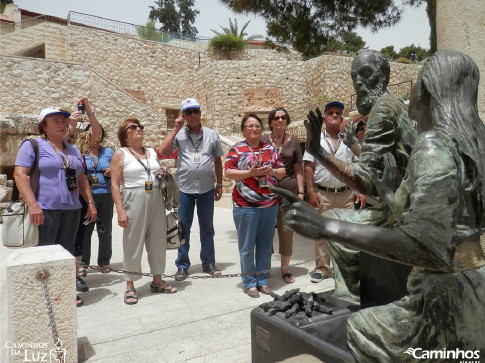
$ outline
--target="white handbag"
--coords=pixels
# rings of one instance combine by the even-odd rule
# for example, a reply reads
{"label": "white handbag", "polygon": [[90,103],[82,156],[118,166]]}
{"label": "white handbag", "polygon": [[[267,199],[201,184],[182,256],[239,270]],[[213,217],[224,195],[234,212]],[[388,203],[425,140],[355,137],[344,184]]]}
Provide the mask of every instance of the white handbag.
{"label": "white handbag", "polygon": [[39,240],[39,231],[38,226],[31,223],[27,205],[23,202],[15,202],[9,204],[2,214],[2,220],[3,224],[2,231],[2,237],[3,245],[9,247],[32,247],[37,245]]}
{"label": "white handbag", "polygon": [[180,217],[176,209],[166,215],[167,219],[167,249],[176,249],[186,242],[183,237],[182,225],[180,219]]}
{"label": "white handbag", "polygon": [[[19,190],[14,182],[12,194],[12,201],[2,213],[2,237],[3,245],[7,247],[32,247],[37,245],[39,241],[39,227],[31,223],[27,205],[23,202],[19,201]],[[30,142],[34,151],[35,157],[34,163],[30,171],[30,185],[35,196],[37,196],[39,179],[39,147],[36,139],[28,139]]]}

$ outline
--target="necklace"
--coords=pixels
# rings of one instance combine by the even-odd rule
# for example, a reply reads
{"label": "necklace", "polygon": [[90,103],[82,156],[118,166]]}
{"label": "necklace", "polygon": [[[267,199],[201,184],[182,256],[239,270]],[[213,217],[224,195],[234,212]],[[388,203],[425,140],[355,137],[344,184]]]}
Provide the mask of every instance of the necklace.
{"label": "necklace", "polygon": [[273,131],[269,137],[272,145],[277,151],[278,155],[280,152],[280,148],[281,150],[285,142],[286,136],[286,131],[284,131],[281,144],[279,148],[277,147],[275,142],[274,141],[274,136]]}

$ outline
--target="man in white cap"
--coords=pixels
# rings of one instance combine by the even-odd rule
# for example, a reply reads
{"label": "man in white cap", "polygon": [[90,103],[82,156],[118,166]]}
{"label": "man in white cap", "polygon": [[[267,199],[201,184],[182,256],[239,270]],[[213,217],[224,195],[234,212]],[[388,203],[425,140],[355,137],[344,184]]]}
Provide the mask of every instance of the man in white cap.
{"label": "man in white cap", "polygon": [[[183,101],[181,107],[181,114],[175,121],[174,128],[160,145],[160,154],[169,155],[174,149],[178,149],[178,156],[176,177],[180,192],[180,204],[179,213],[182,223],[185,242],[178,250],[178,256],[175,262],[178,269],[174,279],[178,281],[185,280],[188,275],[188,271],[191,265],[189,256],[190,242],[190,234],[196,202],[200,231],[201,250],[200,255],[203,271],[217,277],[222,274],[215,264],[214,231],[213,223],[214,205],[214,200],[220,200],[222,193],[222,163],[221,158],[223,152],[218,133],[201,125],[201,111],[197,99],[189,98]],[[183,128],[185,121],[188,125]]]}

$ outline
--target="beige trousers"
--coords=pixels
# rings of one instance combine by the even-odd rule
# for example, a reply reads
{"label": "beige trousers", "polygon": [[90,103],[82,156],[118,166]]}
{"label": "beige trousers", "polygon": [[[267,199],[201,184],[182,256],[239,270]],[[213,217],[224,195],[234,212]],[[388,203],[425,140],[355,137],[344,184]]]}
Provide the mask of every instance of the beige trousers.
{"label": "beige trousers", "polygon": [[[141,260],[143,252],[143,248],[145,247],[151,274],[160,275],[164,273],[166,264],[166,241],[167,227],[165,205],[159,188],[157,187],[151,192],[146,192],[143,188],[129,189],[124,189],[122,194],[123,204],[124,208],[129,219],[129,227],[123,231],[123,243],[124,267],[125,271],[141,272]],[[134,281],[140,279],[142,275],[137,275],[125,274],[125,281]]]}
{"label": "beige trousers", "polygon": [[[335,193],[324,191],[316,187],[320,201],[320,205],[319,212],[322,213],[327,210],[335,208],[348,209],[354,209],[354,197],[352,188],[340,193]],[[315,260],[316,267],[314,271],[320,271],[326,276],[331,276],[332,272],[330,265],[330,255],[327,248],[327,245],[325,241],[315,241],[314,248],[315,246],[315,256],[319,256],[323,254],[327,253],[327,256]]]}

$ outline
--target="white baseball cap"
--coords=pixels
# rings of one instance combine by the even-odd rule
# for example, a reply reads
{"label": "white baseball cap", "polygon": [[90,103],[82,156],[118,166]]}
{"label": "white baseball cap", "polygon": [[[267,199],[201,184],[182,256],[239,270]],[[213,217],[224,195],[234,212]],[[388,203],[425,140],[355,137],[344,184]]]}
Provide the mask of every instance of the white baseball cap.
{"label": "white baseball cap", "polygon": [[41,123],[44,119],[46,116],[54,114],[63,114],[66,119],[72,115],[69,112],[61,110],[57,108],[53,107],[49,107],[42,110],[39,115],[38,122],[39,123]]}
{"label": "white baseball cap", "polygon": [[195,98],[190,98],[183,100],[181,106],[181,111],[185,111],[186,109],[193,108],[200,108],[200,106]]}

